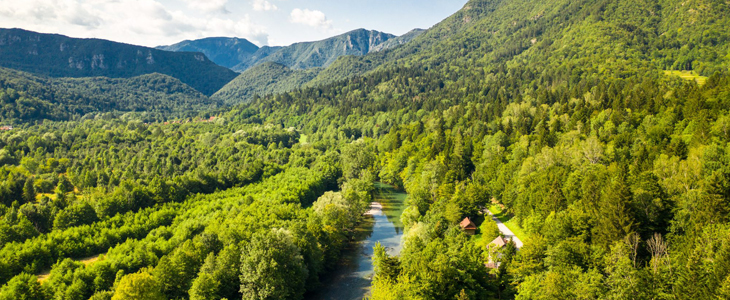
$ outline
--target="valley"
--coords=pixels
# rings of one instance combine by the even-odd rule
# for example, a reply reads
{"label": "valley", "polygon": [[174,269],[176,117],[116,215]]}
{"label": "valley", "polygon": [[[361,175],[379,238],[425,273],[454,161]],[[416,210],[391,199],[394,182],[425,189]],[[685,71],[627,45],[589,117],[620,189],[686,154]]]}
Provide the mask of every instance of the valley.
{"label": "valley", "polygon": [[[280,46],[265,45],[263,33],[237,23],[257,38],[223,37],[190,38],[157,48],[16,29],[0,29],[0,218],[0,300],[255,299],[458,299],[543,300],[556,299],[730,299],[730,31],[730,3],[712,0],[579,0],[467,0],[462,8],[428,29],[410,31],[398,36],[374,30],[340,30],[341,21],[320,11],[293,9],[291,1],[245,3],[258,16],[275,16],[301,33],[331,33],[329,38]],[[206,11],[201,5],[194,14],[238,18],[224,10]],[[212,21],[204,27],[184,27],[200,36],[210,36]]]}

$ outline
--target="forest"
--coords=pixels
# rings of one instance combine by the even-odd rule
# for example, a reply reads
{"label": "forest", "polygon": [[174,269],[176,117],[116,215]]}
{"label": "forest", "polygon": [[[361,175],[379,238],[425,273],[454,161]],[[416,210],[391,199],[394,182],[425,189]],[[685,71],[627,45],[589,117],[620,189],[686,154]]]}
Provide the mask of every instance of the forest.
{"label": "forest", "polygon": [[[370,299],[730,299],[730,34],[726,31],[730,7],[724,1],[539,1],[535,0],[501,1],[472,0],[458,13],[404,45],[362,57],[344,57],[320,72],[314,85],[252,96],[249,102],[173,112],[162,107],[132,113],[113,110],[68,114],[47,91],[7,85],[16,75],[0,77],[1,120],[17,126],[0,134],[0,299],[309,299],[336,268],[374,196],[377,181],[409,193],[400,220],[405,227],[399,256],[377,245],[372,258],[374,269]],[[518,251],[511,242],[497,252],[486,243],[501,235],[496,223],[482,211],[499,208],[525,243]],[[478,227],[476,236],[464,232],[458,224],[467,217]],[[26,117],[31,107],[45,113]],[[358,68],[345,77],[348,63]]]}

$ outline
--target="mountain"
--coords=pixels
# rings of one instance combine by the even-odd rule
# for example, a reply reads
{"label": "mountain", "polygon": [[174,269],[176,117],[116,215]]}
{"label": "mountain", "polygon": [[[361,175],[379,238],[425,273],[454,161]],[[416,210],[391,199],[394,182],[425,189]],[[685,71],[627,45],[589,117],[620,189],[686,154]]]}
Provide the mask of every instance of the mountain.
{"label": "mountain", "polygon": [[392,38],[382,43],[371,48],[369,52],[376,52],[391,49],[396,47],[407,43],[419,36],[427,30],[421,29],[415,29],[410,31],[403,35]]}
{"label": "mountain", "polygon": [[243,72],[252,67],[265,62],[274,62],[295,69],[305,69],[325,67],[333,63],[338,57],[346,55],[354,55],[361,56],[374,51],[378,51],[396,46],[407,42],[419,34],[419,30],[415,30],[386,45],[383,44],[397,37],[393,35],[376,31],[358,29],[334,37],[319,41],[298,43],[283,47],[277,47],[264,46],[260,48],[247,40],[238,38],[209,38],[192,41],[188,40],[169,46],[160,46],[155,48],[162,50],[180,52],[201,52],[218,65],[226,67],[239,72]]}
{"label": "mountain", "polygon": [[[250,60],[243,62],[232,69],[243,72],[237,80],[233,80],[212,97],[225,103],[234,104],[249,101],[254,94],[263,95],[270,93],[289,91],[296,88],[316,85],[314,83],[308,84],[319,75],[322,70],[342,59],[349,56],[362,56],[372,52],[385,50],[408,42],[420,34],[419,30],[412,31],[400,38],[390,34],[362,29],[359,29],[321,41],[298,43],[287,47],[275,48],[263,47],[253,55]],[[259,68],[251,67],[267,62],[275,63]],[[258,84],[255,88],[248,85],[254,82]],[[285,77],[271,77],[277,74]],[[341,76],[336,79],[347,78],[347,76]],[[322,80],[316,83],[327,83]],[[394,39],[398,40],[390,43]]]}
{"label": "mountain", "polygon": [[225,86],[210,98],[226,104],[237,104],[241,102],[236,99],[250,99],[257,95],[261,96],[271,94],[287,92],[300,87],[313,79],[318,74],[318,69],[295,70],[281,64],[273,62],[265,62],[248,69],[236,78],[229,84]]}
{"label": "mountain", "polygon": [[245,39],[235,38],[214,37],[196,40],[187,40],[173,45],[156,47],[156,49],[177,52],[200,52],[206,55],[210,60],[219,65],[227,68],[231,68],[249,59],[259,50],[259,47]]}
{"label": "mountain", "polygon": [[362,29],[357,29],[334,37],[319,41],[298,43],[285,47],[283,47],[252,63],[242,64],[232,68],[237,71],[245,71],[246,67],[263,62],[275,62],[284,65],[293,69],[305,69],[322,67],[326,67],[333,63],[337,58],[346,55],[352,55],[361,56],[367,54],[375,47],[395,37],[396,36],[390,34]]}
{"label": "mountain", "polygon": [[199,92],[175,78],[163,74],[155,73],[126,78],[89,77],[85,78],[51,78],[0,67],[0,121],[5,124],[17,124],[47,119],[60,121],[74,119],[93,113],[119,112],[124,113],[130,112],[139,113],[143,120],[163,120],[170,117],[179,117],[195,115],[197,111],[216,108],[218,104]]}
{"label": "mountain", "polygon": [[267,57],[278,51],[284,47],[275,46],[273,47],[268,46],[264,46],[259,48],[256,52],[249,56],[241,60],[238,64],[233,67],[233,69],[242,72],[249,69],[257,64],[262,62]]}
{"label": "mountain", "polygon": [[207,95],[211,95],[235,77],[236,73],[226,68],[216,65],[201,53],[181,52],[171,52],[97,39],[77,39],[55,34],[45,34],[18,29],[0,29],[0,66],[4,67],[52,77],[93,77],[128,78],[146,74],[158,73],[171,76]]}

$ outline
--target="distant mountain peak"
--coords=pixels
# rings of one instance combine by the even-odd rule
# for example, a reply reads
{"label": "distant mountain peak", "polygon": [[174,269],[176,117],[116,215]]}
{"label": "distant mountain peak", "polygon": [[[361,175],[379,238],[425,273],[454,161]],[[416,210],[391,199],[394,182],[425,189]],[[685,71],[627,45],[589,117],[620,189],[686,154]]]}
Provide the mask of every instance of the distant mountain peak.
{"label": "distant mountain peak", "polygon": [[204,54],[212,61],[219,65],[227,68],[231,68],[259,50],[259,47],[246,39],[233,37],[210,37],[196,40],[187,40],[173,45],[156,47],[156,49],[168,51],[181,52],[200,52]]}

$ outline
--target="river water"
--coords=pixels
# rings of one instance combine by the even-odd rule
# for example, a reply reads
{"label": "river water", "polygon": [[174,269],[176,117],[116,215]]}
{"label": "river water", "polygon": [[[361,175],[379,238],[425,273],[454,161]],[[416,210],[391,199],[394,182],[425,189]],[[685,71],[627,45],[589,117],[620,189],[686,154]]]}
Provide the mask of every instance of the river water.
{"label": "river water", "polygon": [[379,242],[385,247],[391,255],[398,255],[400,251],[403,228],[400,217],[404,209],[404,202],[408,195],[389,186],[381,183],[376,183],[377,193],[365,220],[357,228],[355,241],[345,250],[336,270],[323,282],[323,287],[319,293],[308,296],[307,300],[359,300],[369,294],[373,272],[372,258],[374,245]]}

